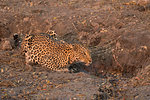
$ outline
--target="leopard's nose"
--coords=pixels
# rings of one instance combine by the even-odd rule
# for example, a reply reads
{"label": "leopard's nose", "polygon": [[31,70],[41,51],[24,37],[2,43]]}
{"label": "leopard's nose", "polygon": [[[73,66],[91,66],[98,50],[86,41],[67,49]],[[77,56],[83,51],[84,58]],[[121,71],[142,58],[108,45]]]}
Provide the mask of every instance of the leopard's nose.
{"label": "leopard's nose", "polygon": [[92,58],[91,60],[89,60],[90,65],[92,62]]}

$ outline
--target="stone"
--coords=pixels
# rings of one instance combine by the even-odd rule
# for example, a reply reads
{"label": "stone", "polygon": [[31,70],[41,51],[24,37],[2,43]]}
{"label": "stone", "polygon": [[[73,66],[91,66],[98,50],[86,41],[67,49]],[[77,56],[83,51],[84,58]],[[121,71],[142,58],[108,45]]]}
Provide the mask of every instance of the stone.
{"label": "stone", "polygon": [[5,39],[2,45],[2,50],[12,50],[12,47],[10,41],[7,39]]}

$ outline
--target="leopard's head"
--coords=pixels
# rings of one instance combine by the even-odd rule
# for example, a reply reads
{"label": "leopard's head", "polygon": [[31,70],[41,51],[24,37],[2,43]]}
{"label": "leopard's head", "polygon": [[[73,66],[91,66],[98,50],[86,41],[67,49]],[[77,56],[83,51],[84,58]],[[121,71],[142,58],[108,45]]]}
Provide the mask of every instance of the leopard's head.
{"label": "leopard's head", "polygon": [[90,53],[90,51],[86,48],[81,45],[77,44],[73,44],[72,47],[73,47],[74,55],[74,59],[76,62],[80,62],[85,63],[86,66],[88,66],[92,63],[92,59]]}

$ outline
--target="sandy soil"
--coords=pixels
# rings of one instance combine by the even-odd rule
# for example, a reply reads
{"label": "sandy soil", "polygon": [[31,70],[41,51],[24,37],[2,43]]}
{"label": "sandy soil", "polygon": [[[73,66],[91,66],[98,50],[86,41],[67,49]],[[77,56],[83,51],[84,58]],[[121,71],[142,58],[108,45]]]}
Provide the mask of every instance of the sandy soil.
{"label": "sandy soil", "polygon": [[[149,0],[10,0],[1,0],[0,3],[0,71],[0,98],[6,100],[34,99],[61,100],[101,100],[113,99],[128,100],[132,99],[139,100],[150,100],[150,4]],[[20,35],[28,33],[36,33],[45,32],[51,29],[51,30],[55,30],[58,35],[58,38],[70,43],[80,43],[83,45],[88,47],[91,51],[93,62],[90,67],[85,68],[81,71],[77,73],[59,72],[52,72],[49,70],[40,66],[33,66],[33,70],[28,70],[25,65],[25,61],[24,57],[21,53],[18,46],[13,39],[13,36],[16,32]]]}

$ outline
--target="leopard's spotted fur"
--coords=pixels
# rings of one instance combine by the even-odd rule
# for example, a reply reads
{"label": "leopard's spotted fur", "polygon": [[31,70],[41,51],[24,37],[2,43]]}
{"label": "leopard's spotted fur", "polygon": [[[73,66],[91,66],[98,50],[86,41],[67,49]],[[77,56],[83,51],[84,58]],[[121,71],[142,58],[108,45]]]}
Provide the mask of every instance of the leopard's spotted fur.
{"label": "leopard's spotted fur", "polygon": [[82,62],[86,64],[87,65],[89,65],[92,61],[89,50],[82,46],[83,45],[77,44],[70,44],[64,41],[60,40],[56,39],[58,38],[53,38],[50,34],[46,33],[41,33],[37,34],[27,34],[23,40],[21,44],[22,51],[25,52],[26,59],[26,63],[28,64],[31,63],[35,63],[40,64],[49,68],[52,70],[59,70],[63,68],[65,68],[69,65],[76,62]]}

